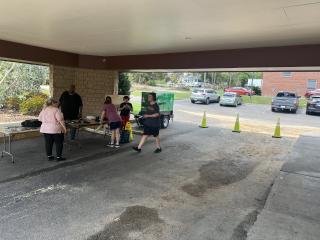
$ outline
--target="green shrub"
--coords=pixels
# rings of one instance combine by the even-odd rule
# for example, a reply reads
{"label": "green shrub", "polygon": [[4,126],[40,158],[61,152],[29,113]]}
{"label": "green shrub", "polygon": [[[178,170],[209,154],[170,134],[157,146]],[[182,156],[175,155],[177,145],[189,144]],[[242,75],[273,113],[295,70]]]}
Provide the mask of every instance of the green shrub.
{"label": "green shrub", "polygon": [[17,97],[11,97],[6,99],[4,104],[6,108],[13,110],[19,110],[20,104],[21,102],[19,98]]}
{"label": "green shrub", "polygon": [[38,95],[29,96],[29,98],[28,98],[20,104],[20,107],[21,113],[31,115],[38,115],[41,111],[47,99],[47,96],[44,94],[36,94]]}
{"label": "green shrub", "polygon": [[125,73],[120,73],[119,75],[118,92],[119,95],[130,95],[131,83],[129,79],[127,74]]}
{"label": "green shrub", "polygon": [[253,86],[252,89],[255,93],[257,95],[261,96],[261,88],[256,86]]}
{"label": "green shrub", "polygon": [[156,86],[156,81],[154,80],[150,80],[146,83],[151,86]]}

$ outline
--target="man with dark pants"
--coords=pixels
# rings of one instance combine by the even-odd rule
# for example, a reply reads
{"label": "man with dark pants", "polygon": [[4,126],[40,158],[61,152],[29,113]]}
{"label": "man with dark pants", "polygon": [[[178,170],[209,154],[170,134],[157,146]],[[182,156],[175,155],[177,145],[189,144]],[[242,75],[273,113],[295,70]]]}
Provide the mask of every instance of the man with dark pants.
{"label": "man with dark pants", "polygon": [[[75,90],[76,89],[74,84],[70,85],[70,89],[67,91],[63,92],[60,98],[60,105],[65,121],[69,121],[76,120],[80,119],[82,116],[82,106],[83,108],[82,100],[79,94],[76,93]],[[71,140],[75,139],[76,132],[76,128],[70,128],[70,136]]]}

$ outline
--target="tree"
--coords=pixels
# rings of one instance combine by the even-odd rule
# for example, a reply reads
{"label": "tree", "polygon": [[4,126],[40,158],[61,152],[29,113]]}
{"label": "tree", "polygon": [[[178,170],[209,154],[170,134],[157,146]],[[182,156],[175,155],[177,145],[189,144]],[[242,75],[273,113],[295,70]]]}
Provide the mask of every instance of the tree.
{"label": "tree", "polygon": [[118,92],[119,95],[130,95],[131,83],[129,79],[128,73],[120,73],[119,75]]}
{"label": "tree", "polygon": [[4,61],[0,61],[0,103],[4,103],[6,99],[12,98],[16,98],[22,100],[28,95],[35,94],[40,92],[40,86],[44,84],[48,84],[49,80],[49,68],[46,66],[27,64],[14,62]]}

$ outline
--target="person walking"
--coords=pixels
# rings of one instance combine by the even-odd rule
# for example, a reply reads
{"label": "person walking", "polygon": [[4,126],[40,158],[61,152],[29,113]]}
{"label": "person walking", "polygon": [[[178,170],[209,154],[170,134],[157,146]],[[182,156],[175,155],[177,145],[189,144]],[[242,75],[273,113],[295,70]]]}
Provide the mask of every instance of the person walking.
{"label": "person walking", "polygon": [[56,150],[56,161],[63,161],[67,159],[62,156],[64,137],[64,135],[67,131],[64,121],[63,114],[58,107],[60,103],[52,98],[48,99],[44,108],[40,113],[38,118],[42,123],[40,128],[40,132],[43,133],[45,141],[45,148],[48,159],[50,161],[54,160],[54,156],[52,154],[53,144],[55,144]]}
{"label": "person walking", "polygon": [[[76,93],[76,88],[74,84],[71,84],[69,90],[62,93],[62,94],[59,100],[62,113],[63,113],[64,119],[66,121],[79,120],[82,116],[82,111],[83,105],[82,100],[79,94]],[[76,134],[76,128],[70,128],[70,139],[74,141]]]}
{"label": "person walking", "polygon": [[123,101],[120,105],[120,109],[119,107],[120,113],[120,114],[122,121],[122,128],[125,128],[127,123],[130,119],[130,114],[133,110],[133,106],[132,105],[129,101],[130,100],[129,96],[125,96],[123,97]]}
{"label": "person walking", "polygon": [[119,143],[120,139],[120,129],[122,124],[121,123],[121,117],[120,117],[114,104],[112,104],[112,100],[110,96],[107,96],[105,100],[104,106],[101,115],[101,123],[105,120],[107,120],[112,134],[110,143],[106,146],[111,147],[119,148],[120,147]]}
{"label": "person walking", "polygon": [[132,148],[136,151],[140,153],[142,148],[149,136],[153,136],[155,138],[156,144],[156,149],[153,153],[160,153],[162,150],[160,144],[160,139],[159,135],[160,127],[160,110],[158,105],[156,101],[156,94],[151,92],[148,96],[148,105],[146,113],[143,116],[143,124],[144,128],[142,137],[138,146]]}

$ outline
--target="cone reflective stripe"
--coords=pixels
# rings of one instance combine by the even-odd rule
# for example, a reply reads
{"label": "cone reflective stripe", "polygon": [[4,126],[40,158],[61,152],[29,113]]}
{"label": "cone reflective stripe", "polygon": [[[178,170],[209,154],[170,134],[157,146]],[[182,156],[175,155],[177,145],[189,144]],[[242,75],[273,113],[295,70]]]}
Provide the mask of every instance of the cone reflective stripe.
{"label": "cone reflective stripe", "polygon": [[241,132],[240,129],[239,114],[237,114],[236,122],[235,123],[233,132],[241,133],[239,132]]}
{"label": "cone reflective stripe", "polygon": [[281,138],[281,134],[280,123],[280,118],[278,118],[274,133],[275,134],[271,137],[276,138]]}
{"label": "cone reflective stripe", "polygon": [[208,128],[207,125],[206,117],[206,113],[204,110],[204,112],[201,124],[199,127],[204,128]]}

